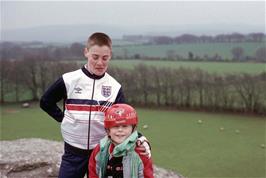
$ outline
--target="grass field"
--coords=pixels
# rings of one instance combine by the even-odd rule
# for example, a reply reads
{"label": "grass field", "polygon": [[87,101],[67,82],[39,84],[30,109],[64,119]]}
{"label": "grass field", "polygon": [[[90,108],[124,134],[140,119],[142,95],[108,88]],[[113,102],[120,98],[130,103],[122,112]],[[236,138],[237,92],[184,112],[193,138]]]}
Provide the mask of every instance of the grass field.
{"label": "grass field", "polygon": [[127,51],[127,56],[132,56],[135,54],[140,54],[141,56],[158,57],[166,57],[167,55],[166,56],[167,51],[171,50],[175,51],[175,54],[177,54],[184,57],[184,58],[188,57],[188,52],[192,52],[195,56],[199,56],[203,57],[206,53],[209,57],[216,55],[214,54],[218,54],[220,56],[225,59],[232,59],[232,55],[231,50],[235,47],[239,47],[243,48],[244,52],[244,56],[255,56],[255,53],[257,49],[261,47],[265,47],[265,43],[264,42],[258,43],[246,42],[242,42],[244,43],[210,43],[182,44],[160,45],[138,45],[114,46],[113,51],[114,55],[117,56],[123,56],[125,55],[125,51]]}
{"label": "grass field", "polygon": [[156,61],[134,60],[112,60],[110,63],[110,67],[119,67],[123,68],[132,69],[137,65],[141,63],[150,66],[171,68],[178,68],[180,67],[194,69],[198,68],[212,73],[226,74],[229,73],[242,73],[257,74],[262,72],[266,72],[266,63],[246,63],[218,62],[192,62],[170,61]]}
{"label": "grass field", "polygon": [[[152,146],[152,154],[154,162],[158,166],[173,170],[182,174],[190,178],[202,177],[253,178],[261,178],[266,176],[266,148],[261,146],[265,143],[266,118],[251,116],[244,116],[224,114],[216,114],[193,112],[170,111],[160,110],[143,109],[137,108],[140,120],[139,129],[150,141]],[[59,125],[36,106],[24,110],[17,105],[6,105],[1,107],[1,140],[8,140],[34,137],[55,140],[61,140]],[[148,125],[147,129],[142,128],[144,124]],[[199,119],[203,123],[198,123]],[[220,129],[223,126],[224,130]]]}

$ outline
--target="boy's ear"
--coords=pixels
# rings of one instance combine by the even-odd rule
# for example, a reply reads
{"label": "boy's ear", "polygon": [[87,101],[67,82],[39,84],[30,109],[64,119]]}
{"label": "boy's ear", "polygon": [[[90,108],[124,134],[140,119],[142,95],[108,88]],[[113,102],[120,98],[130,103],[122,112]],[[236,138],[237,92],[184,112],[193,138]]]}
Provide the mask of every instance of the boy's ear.
{"label": "boy's ear", "polygon": [[107,134],[108,136],[110,132],[110,130],[109,129],[105,129],[105,130]]}
{"label": "boy's ear", "polygon": [[133,125],[132,128],[132,134],[136,129],[137,131],[137,125]]}
{"label": "boy's ear", "polygon": [[84,48],[84,56],[87,57],[88,57],[89,53],[88,55],[89,52],[87,48]]}

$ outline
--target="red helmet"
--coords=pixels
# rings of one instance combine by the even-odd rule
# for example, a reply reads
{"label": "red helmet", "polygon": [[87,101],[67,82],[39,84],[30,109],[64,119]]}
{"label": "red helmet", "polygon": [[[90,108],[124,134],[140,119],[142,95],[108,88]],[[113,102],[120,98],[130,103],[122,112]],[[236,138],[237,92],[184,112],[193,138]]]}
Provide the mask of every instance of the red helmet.
{"label": "red helmet", "polygon": [[136,112],[134,108],[129,105],[125,104],[115,104],[108,108],[108,109],[105,114],[104,125],[105,128],[108,128],[120,125],[137,125],[138,121],[137,113]]}

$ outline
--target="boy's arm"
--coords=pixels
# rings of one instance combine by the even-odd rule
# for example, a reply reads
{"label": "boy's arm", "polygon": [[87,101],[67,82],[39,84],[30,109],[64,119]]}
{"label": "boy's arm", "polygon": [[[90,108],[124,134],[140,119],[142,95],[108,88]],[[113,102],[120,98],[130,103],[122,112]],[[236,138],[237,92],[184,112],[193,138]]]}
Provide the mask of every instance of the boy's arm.
{"label": "boy's arm", "polygon": [[96,169],[96,158],[97,154],[100,150],[100,145],[98,144],[94,149],[90,157],[89,162],[88,168],[89,172],[89,178],[98,178],[97,172]]}
{"label": "boy's arm", "polygon": [[137,152],[141,159],[143,164],[143,172],[144,178],[154,178],[154,174],[153,167],[152,159],[147,157],[148,156],[143,155],[142,156],[138,150],[134,150]]}
{"label": "boy's arm", "polygon": [[121,87],[118,93],[115,101],[114,104],[121,103],[126,103],[125,97],[123,92],[122,87]]}
{"label": "boy's arm", "polygon": [[58,122],[62,122],[64,115],[63,111],[57,106],[57,102],[58,102],[61,100],[66,98],[66,89],[65,84],[62,77],[60,77],[55,83],[51,85],[41,98],[40,103],[40,107]]}

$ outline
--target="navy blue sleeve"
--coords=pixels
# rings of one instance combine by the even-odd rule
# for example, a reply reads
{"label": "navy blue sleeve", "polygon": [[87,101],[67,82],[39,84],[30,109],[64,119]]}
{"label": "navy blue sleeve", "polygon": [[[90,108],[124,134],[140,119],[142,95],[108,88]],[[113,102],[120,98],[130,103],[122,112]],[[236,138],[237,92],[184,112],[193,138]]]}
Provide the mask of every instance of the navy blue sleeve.
{"label": "navy blue sleeve", "polygon": [[66,97],[66,89],[64,81],[62,77],[60,77],[55,83],[50,86],[41,98],[40,103],[40,107],[46,112],[53,118],[57,121],[60,122],[62,122],[64,115],[63,111],[58,107],[57,102],[61,101],[63,98],[65,101]]}
{"label": "navy blue sleeve", "polygon": [[115,101],[114,104],[121,103],[126,103],[126,102],[122,88],[122,86],[119,91]]}

